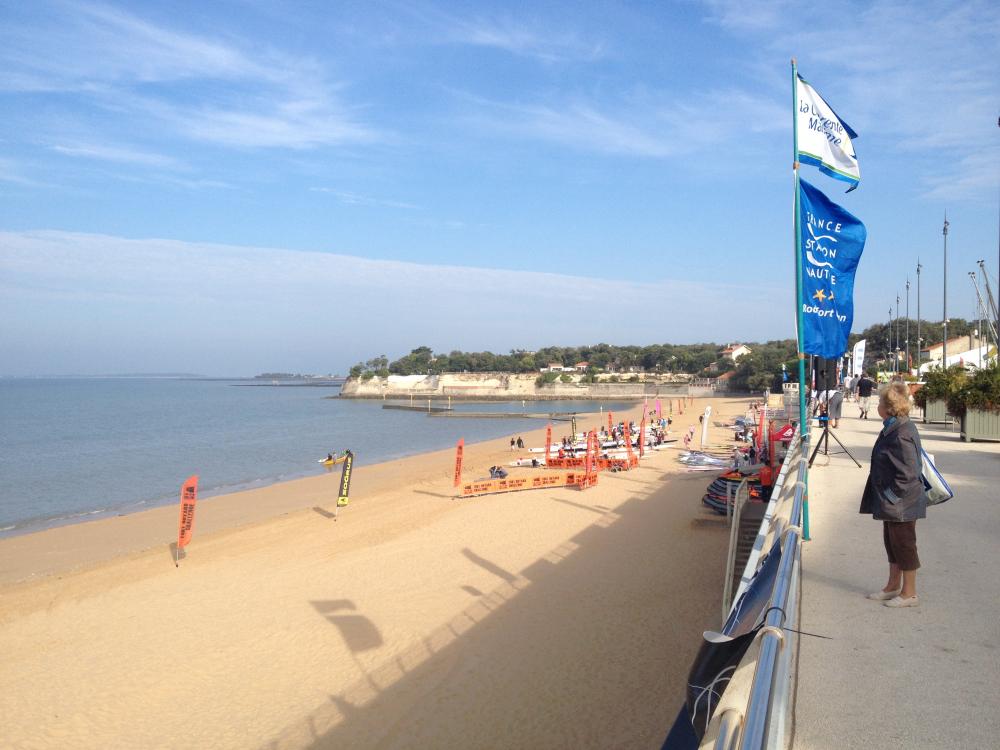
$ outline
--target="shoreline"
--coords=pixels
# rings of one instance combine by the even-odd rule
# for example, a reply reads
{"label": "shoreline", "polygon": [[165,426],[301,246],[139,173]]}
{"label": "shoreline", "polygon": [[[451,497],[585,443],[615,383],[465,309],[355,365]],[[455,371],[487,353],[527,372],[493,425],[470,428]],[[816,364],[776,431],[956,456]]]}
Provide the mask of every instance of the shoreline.
{"label": "shoreline", "polygon": [[[0,541],[60,528],[132,515],[162,508],[175,506],[178,500],[180,485],[178,481],[177,491],[165,495],[129,500],[105,507],[78,510],[47,517],[36,517],[20,520],[0,528]],[[221,484],[207,488],[199,487],[199,500],[210,501],[223,496],[263,489],[288,482],[325,476],[311,464],[300,465],[273,475],[246,479],[241,481]],[[374,466],[386,462],[420,455],[429,452],[412,443],[408,447],[369,466]],[[535,419],[534,415],[518,415],[511,413],[510,419]],[[576,412],[583,418],[599,414],[589,412]],[[334,471],[339,475],[339,468],[334,467]],[[337,396],[326,396],[325,398],[337,398]],[[629,401],[624,399],[614,403]]]}
{"label": "shoreline", "polygon": [[[124,514],[113,510],[106,516],[99,511],[80,513],[70,517],[78,519],[52,526],[0,536],[0,587],[10,583],[19,583],[31,578],[70,571],[119,556],[146,552],[155,546],[174,544],[179,500],[175,498]],[[307,509],[302,503],[315,503],[314,508],[335,501],[341,472],[338,465],[320,475],[311,474],[276,481],[262,480],[260,486],[199,495],[195,524],[195,536],[228,531]],[[356,462],[353,471],[351,495],[356,496],[369,474],[387,472],[417,474],[417,481],[428,481],[420,475],[420,465],[447,460],[454,464],[454,447],[429,451],[421,451],[371,464]],[[470,468],[469,449],[485,449],[497,460],[509,460],[509,436],[466,443],[465,474]],[[39,570],[33,570],[29,561],[37,543],[58,550],[46,556],[50,563]],[[544,445],[545,426],[521,433],[527,445]],[[601,420],[607,411],[582,413],[578,418],[581,430],[591,420]],[[566,422],[553,422],[553,435],[570,430]],[[376,480],[370,488],[377,492],[386,491],[385,482]],[[635,412],[636,404],[625,415]]]}
{"label": "shoreline", "polygon": [[[584,491],[565,488],[455,500],[452,486],[454,451],[447,449],[356,468],[349,505],[334,519],[339,473],[302,479],[216,498],[198,508],[191,545],[175,569],[170,544],[176,537],[176,506],[0,540],[0,636],[15,657],[0,665],[0,711],[12,718],[4,732],[14,747],[272,747],[278,750],[326,747],[472,747],[506,736],[512,746],[659,747],[683,693],[684,676],[698,645],[697,633],[717,625],[728,530],[699,504],[708,477],[685,472],[670,450],[655,452],[636,471],[601,475],[598,486]],[[508,436],[466,445],[464,478],[484,477],[490,465],[512,460]],[[672,425],[675,436],[696,422],[707,401],[699,399]],[[713,417],[742,412],[744,399],[714,399]],[[521,434],[530,447],[543,442],[545,427]],[[177,706],[187,701],[201,708],[177,723]],[[642,405],[615,416],[637,421]],[[581,418],[580,428],[597,426],[598,416]],[[633,700],[637,690],[648,698],[640,708]],[[729,431],[709,427],[715,440]]]}

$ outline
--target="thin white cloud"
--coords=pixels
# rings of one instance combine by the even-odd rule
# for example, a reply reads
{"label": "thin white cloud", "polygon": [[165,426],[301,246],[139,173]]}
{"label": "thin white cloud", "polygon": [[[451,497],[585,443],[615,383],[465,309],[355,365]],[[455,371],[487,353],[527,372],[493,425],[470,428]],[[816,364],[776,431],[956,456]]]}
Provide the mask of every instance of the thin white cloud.
{"label": "thin white cloud", "polygon": [[52,187],[51,185],[35,180],[24,175],[24,167],[17,162],[13,160],[0,157],[0,181],[32,188]]}
{"label": "thin white cloud", "polygon": [[600,59],[604,53],[604,45],[600,41],[584,39],[566,26],[556,28],[539,20],[528,18],[522,13],[515,18],[508,14],[488,14],[464,15],[427,6],[411,6],[405,9],[421,28],[422,38],[436,43],[473,46],[499,50],[515,56],[532,59],[547,63],[588,62]]}
{"label": "thin white cloud", "polygon": [[134,14],[105,5],[66,3],[43,22],[8,23],[0,33],[0,85],[12,91],[69,92],[104,110],[147,120],[142,126],[147,129],[167,126],[173,134],[218,145],[242,147],[308,148],[376,140],[380,135],[359,121],[357,111],[343,105],[319,64],[268,49],[157,25]]}
{"label": "thin white cloud", "polygon": [[413,204],[404,202],[382,199],[346,191],[323,187],[311,187],[309,192],[317,192],[331,195],[340,202],[347,205],[373,207],[383,207],[405,209],[415,209],[420,208]]}
{"label": "thin white cloud", "polygon": [[748,134],[770,133],[787,129],[789,120],[787,110],[768,98],[733,89],[717,90],[687,101],[668,98],[665,94],[624,97],[614,102],[591,103],[577,100],[558,106],[550,104],[507,104],[468,97],[480,110],[471,121],[486,130],[547,141],[571,148],[602,153],[637,157],[666,158],[693,153],[738,141],[745,141]]}
{"label": "thin white cloud", "polygon": [[155,167],[175,168],[180,164],[173,158],[159,154],[121,147],[96,144],[74,144],[72,145],[51,145],[51,150],[68,156]]}
{"label": "thin white cloud", "polygon": [[584,42],[571,34],[556,32],[540,32],[508,19],[500,20],[475,19],[456,21],[450,30],[450,36],[456,43],[499,49],[514,55],[529,57],[548,62],[581,61],[594,61],[602,56],[603,49],[601,44]]}
{"label": "thin white cloud", "polygon": [[[791,0],[703,0],[709,12],[709,18],[724,27],[735,30],[770,30],[787,26],[787,12],[796,6]],[[824,14],[824,23],[828,19]]]}

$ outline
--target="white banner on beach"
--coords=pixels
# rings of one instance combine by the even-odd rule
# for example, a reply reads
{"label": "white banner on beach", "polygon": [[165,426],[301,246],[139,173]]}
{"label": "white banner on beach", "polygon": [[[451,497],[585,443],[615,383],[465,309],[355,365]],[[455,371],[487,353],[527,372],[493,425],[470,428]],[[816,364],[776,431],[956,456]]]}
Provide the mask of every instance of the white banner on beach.
{"label": "white banner on beach", "polygon": [[852,357],[852,367],[851,374],[854,376],[859,376],[863,371],[863,366],[865,354],[866,342],[864,339],[857,342],[853,348]]}
{"label": "white banner on beach", "polygon": [[705,409],[701,427],[701,446],[703,449],[707,441],[708,433],[708,427],[709,425],[712,408],[709,404]]}

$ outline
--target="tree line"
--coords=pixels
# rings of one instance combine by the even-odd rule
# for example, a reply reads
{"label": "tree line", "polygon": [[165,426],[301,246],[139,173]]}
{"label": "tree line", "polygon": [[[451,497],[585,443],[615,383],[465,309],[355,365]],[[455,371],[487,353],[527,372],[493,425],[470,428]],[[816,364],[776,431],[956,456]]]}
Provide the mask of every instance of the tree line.
{"label": "tree line", "polygon": [[[384,354],[354,365],[350,371],[351,377],[366,380],[375,376],[440,374],[446,372],[489,372],[536,373],[549,366],[575,367],[578,363],[587,362],[586,375],[592,379],[597,372],[631,372],[635,370],[651,373],[715,376],[731,371],[730,388],[739,391],[759,392],[766,389],[780,390],[786,372],[788,380],[797,381],[797,352],[794,338],[746,343],[752,351],[734,362],[722,354],[724,346],[714,343],[680,344],[654,344],[645,346],[601,344],[569,347],[549,346],[534,351],[512,350],[508,353],[454,351],[435,354],[430,347],[422,346],[391,362]],[[897,320],[890,329],[888,322],[875,324],[849,337],[848,355],[857,341],[866,339],[866,369],[889,368],[897,343]],[[943,331],[942,322],[921,321],[920,326],[924,347],[941,341]],[[959,318],[949,320],[949,337],[965,336],[973,332],[975,324]],[[910,318],[909,327],[911,357],[914,368],[918,364],[917,339],[917,321]],[[901,357],[905,351],[906,318],[898,320],[898,338]]]}

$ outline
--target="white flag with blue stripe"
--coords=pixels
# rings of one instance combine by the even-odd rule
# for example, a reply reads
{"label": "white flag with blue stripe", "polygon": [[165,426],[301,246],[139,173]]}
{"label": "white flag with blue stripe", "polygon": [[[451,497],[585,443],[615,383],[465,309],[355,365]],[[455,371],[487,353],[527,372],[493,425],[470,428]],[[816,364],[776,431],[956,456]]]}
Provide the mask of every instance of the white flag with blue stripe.
{"label": "white flag with blue stripe", "polygon": [[860,170],[851,139],[859,136],[834,111],[818,93],[799,74],[797,90],[797,126],[798,158],[800,162],[818,167],[820,171],[836,179],[849,183],[852,191],[860,182]]}

